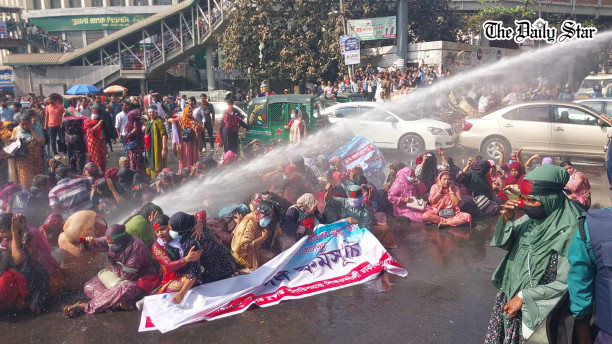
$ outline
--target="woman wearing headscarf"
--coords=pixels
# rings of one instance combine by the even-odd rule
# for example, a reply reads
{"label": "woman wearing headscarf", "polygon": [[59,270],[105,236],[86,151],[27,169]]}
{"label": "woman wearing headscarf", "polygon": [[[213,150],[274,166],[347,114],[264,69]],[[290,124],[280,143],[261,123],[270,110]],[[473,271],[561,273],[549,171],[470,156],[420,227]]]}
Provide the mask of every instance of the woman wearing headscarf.
{"label": "woman wearing headscarf", "polygon": [[64,308],[64,314],[69,317],[76,317],[84,313],[90,314],[104,312],[123,310],[133,310],[137,301],[157,287],[152,282],[151,276],[155,277],[157,273],[152,261],[150,251],[141,240],[133,237],[126,233],[125,226],[116,224],[107,229],[104,237],[98,238],[88,237],[83,240],[88,244],[82,246],[88,251],[108,252],[109,267],[103,270],[85,284],[84,291],[91,300],[87,302],[80,302]]}
{"label": "woman wearing headscarf", "polygon": [[126,232],[134,237],[142,240],[148,248],[155,242],[155,233],[152,224],[156,217],[163,214],[163,212],[161,208],[153,203],[149,202],[144,205],[133,213],[124,223],[126,228]]}
{"label": "woman wearing headscarf", "polygon": [[[427,190],[425,184],[415,177],[414,169],[406,167],[397,172],[397,176],[393,184],[390,188],[388,194],[388,200],[393,204],[394,216],[399,217],[406,218],[413,222],[423,222],[423,212],[426,211],[424,202],[422,199],[426,194]],[[422,210],[415,209],[415,207],[419,201],[423,202]],[[408,206],[413,204],[413,207]]]}
{"label": "woman wearing headscarf", "polygon": [[45,143],[44,138],[36,133],[32,128],[32,124],[31,111],[27,110],[19,118],[19,125],[14,128],[12,134],[11,141],[15,141],[20,140],[22,146],[25,146],[25,156],[20,156],[15,158],[18,184],[23,188],[29,188],[33,179],[36,175],[44,173],[43,168],[42,152],[41,148]]}
{"label": "woman wearing headscarf", "polygon": [[91,192],[90,193],[90,200],[99,214],[109,214],[117,209],[124,201],[124,199],[116,188],[121,186],[117,185],[116,187],[111,178],[99,178],[93,183]]}
{"label": "woman wearing headscarf", "polygon": [[240,156],[240,151],[239,138],[238,134],[240,127],[245,128],[248,132],[249,128],[238,115],[238,111],[233,106],[234,102],[233,98],[227,98],[228,109],[223,116],[219,130],[219,135],[222,139],[225,152],[231,151]]}
{"label": "woman wearing headscarf", "polygon": [[481,158],[477,160],[473,158],[469,158],[466,166],[457,176],[457,183],[465,185],[470,196],[464,197],[464,203],[461,210],[469,213],[473,216],[483,217],[488,216],[495,216],[499,211],[499,205],[494,199],[493,192],[489,180],[489,171],[491,167],[488,161]]}
{"label": "woman wearing headscarf", "polygon": [[[0,306],[16,306],[22,308],[29,308],[35,315],[50,308],[52,303],[53,295],[49,280],[49,273],[36,259],[31,256],[27,247],[23,247],[23,239],[27,237],[28,231],[25,216],[7,213],[0,216]],[[11,301],[11,297],[16,298]]]}
{"label": "woman wearing headscarf", "polygon": [[[438,169],[437,159],[434,152],[427,152],[419,156],[416,161],[415,174],[418,179],[425,184],[426,189],[429,190],[434,184],[439,172]],[[445,156],[443,148],[438,148],[438,152],[441,158],[443,167],[444,165],[446,170],[448,168],[448,163]]]}
{"label": "woman wearing headscarf", "polygon": [[130,169],[144,175],[146,172],[145,163],[143,153],[145,151],[144,142],[144,135],[141,122],[140,110],[134,109],[128,113],[128,119],[125,128],[125,146],[130,164]]}
{"label": "woman wearing headscarf", "polygon": [[494,193],[497,193],[502,191],[504,185],[503,184],[504,179],[498,173],[498,169],[496,166],[495,162],[492,160],[488,160],[490,167],[488,179],[490,180],[491,184],[490,184],[492,189]]}
{"label": "woman wearing headscarf", "polygon": [[330,170],[330,166],[329,161],[326,155],[320,155],[316,157],[314,165],[312,166],[312,170],[315,176],[319,182],[322,182]]}
{"label": "woman wearing headscarf", "polygon": [[225,168],[240,160],[236,154],[233,151],[229,150],[224,153],[222,163],[218,165],[218,168],[221,169]]}
{"label": "woman wearing headscarf", "polygon": [[[154,222],[154,227],[157,231],[157,227],[161,228],[168,225],[170,238],[178,241],[182,247],[185,254],[187,254],[195,247],[195,251],[201,251],[200,259],[187,265],[188,274],[191,274],[197,278],[197,284],[203,284],[231,277],[237,269],[232,257],[227,249],[217,241],[212,233],[207,228],[203,227],[203,223],[198,221],[195,216],[186,214],[182,212],[178,212],[168,219],[163,218]],[[197,224],[203,231],[203,236],[198,239],[191,236]],[[156,228],[155,224],[159,224]]]}
{"label": "woman wearing headscarf", "polygon": [[321,221],[322,217],[317,208],[318,201],[314,195],[310,193],[305,193],[297,199],[296,204],[289,207],[281,223],[282,234],[279,236],[278,240],[282,252],[289,248],[305,235],[309,235],[310,236],[314,234],[314,229]]}
{"label": "woman wearing headscarf", "polygon": [[515,161],[509,165],[509,169],[510,171],[509,176],[505,178],[504,182],[504,186],[521,184],[525,176],[523,172],[523,167],[520,162]]}
{"label": "woman wearing headscarf", "polygon": [[568,198],[577,203],[580,207],[586,211],[590,208],[591,202],[590,184],[586,176],[582,172],[578,172],[570,161],[565,161],[560,164],[568,173],[570,175],[570,179],[566,186],[566,192]]}
{"label": "woman wearing headscarf", "polygon": [[179,169],[182,170],[183,168],[191,166],[198,162],[199,156],[199,147],[200,141],[199,136],[202,130],[202,126],[193,116],[193,108],[190,106],[186,106],[183,111],[182,117],[179,123],[181,128],[180,146],[179,165]]}
{"label": "woman wearing headscarf", "polygon": [[471,215],[460,211],[461,199],[460,190],[454,184],[449,171],[444,171],[440,173],[430,191],[429,201],[433,209],[426,211],[423,215],[424,220],[431,223],[438,224],[438,228],[449,226],[457,227],[467,223],[471,223]]}
{"label": "woman wearing headscarf", "polygon": [[101,173],[96,164],[92,162],[89,162],[84,165],[83,171],[83,175],[88,178],[92,181],[92,184],[98,179],[103,177],[104,175],[105,174]]}
{"label": "woman wearing headscarf", "polygon": [[[562,168],[549,164],[537,168],[525,176],[525,181],[522,185],[520,199],[507,201],[504,206],[504,215],[498,220],[495,232],[490,245],[509,251],[492,276],[492,283],[499,291],[496,297],[486,337],[484,343],[524,343],[566,292],[567,288],[567,274],[569,269],[568,250],[578,226],[577,217],[584,215],[583,211],[563,194],[563,190],[569,179],[569,174]],[[515,220],[515,211],[522,203],[525,215]]]}
{"label": "woman wearing headscarf", "polygon": [[102,173],[104,173],[106,169],[106,155],[105,140],[103,132],[103,121],[99,119],[99,114],[95,111],[91,116],[91,118],[86,118],[83,122],[83,130],[86,134],[87,150],[90,162],[91,161],[100,168]]}
{"label": "woman wearing headscarf", "polygon": [[192,287],[196,285],[198,276],[200,271],[197,270],[202,251],[195,246],[191,247],[187,253],[183,246],[174,233],[170,235],[169,216],[161,214],[154,220],[153,225],[157,239],[154,242],[151,249],[154,257],[159,264],[163,274],[163,278],[160,287],[156,293],[178,292],[171,300],[174,304],[179,304],[182,300],[186,292]]}

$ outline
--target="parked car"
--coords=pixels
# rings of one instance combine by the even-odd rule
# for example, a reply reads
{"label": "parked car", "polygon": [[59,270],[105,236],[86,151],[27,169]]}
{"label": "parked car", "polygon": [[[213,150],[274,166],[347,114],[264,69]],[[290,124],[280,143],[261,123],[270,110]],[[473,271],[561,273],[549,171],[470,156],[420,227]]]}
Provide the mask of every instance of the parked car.
{"label": "parked car", "polygon": [[459,134],[450,124],[437,120],[424,118],[408,113],[398,113],[382,103],[366,102],[350,102],[335,105],[325,109],[322,113],[328,116],[331,123],[342,123],[355,135],[363,136],[374,143],[380,148],[397,149],[406,155],[413,156],[427,150],[434,150],[440,147],[447,148],[456,146]]}
{"label": "parked car", "polygon": [[497,160],[500,155],[499,145],[503,146],[506,153],[515,149],[522,148],[525,153],[570,157],[604,158],[604,146],[607,142],[607,131],[611,125],[597,111],[582,105],[575,103],[548,101],[538,101],[511,105],[495,111],[480,118],[465,120],[459,142],[461,146],[478,150],[485,159]]}
{"label": "parked car", "polygon": [[579,99],[574,101],[574,102],[590,108],[594,110],[607,116],[612,118],[612,98],[589,98],[587,99]]}

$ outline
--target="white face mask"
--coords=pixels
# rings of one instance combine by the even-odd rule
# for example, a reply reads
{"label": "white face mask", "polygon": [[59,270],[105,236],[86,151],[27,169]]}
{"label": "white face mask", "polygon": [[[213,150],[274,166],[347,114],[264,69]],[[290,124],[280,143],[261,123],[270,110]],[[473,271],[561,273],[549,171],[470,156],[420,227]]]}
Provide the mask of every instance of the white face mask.
{"label": "white face mask", "polygon": [[97,114],[92,114],[92,119],[96,120],[99,119],[99,115]]}
{"label": "white face mask", "polygon": [[416,180],[416,178],[414,177],[407,176],[406,178],[410,183],[414,183]]}

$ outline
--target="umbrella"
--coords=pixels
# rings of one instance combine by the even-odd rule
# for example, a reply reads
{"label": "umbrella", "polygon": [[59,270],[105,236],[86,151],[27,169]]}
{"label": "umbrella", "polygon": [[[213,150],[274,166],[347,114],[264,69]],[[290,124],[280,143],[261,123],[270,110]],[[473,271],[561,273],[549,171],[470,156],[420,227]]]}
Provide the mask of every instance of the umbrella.
{"label": "umbrella", "polygon": [[78,84],[73,86],[69,89],[66,92],[67,95],[85,95],[91,93],[100,93],[101,91],[96,87],[92,85],[86,84]]}
{"label": "umbrella", "polygon": [[124,87],[119,85],[114,85],[108,87],[103,90],[104,93],[122,93],[128,90]]}

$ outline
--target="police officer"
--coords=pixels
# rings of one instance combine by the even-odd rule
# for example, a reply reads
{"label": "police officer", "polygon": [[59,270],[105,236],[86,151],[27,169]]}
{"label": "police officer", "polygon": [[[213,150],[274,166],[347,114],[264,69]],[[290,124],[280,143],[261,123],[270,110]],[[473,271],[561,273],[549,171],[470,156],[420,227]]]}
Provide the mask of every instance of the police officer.
{"label": "police officer", "polygon": [[570,307],[575,319],[575,327],[578,340],[580,344],[593,343],[591,333],[590,320],[595,307],[597,310],[594,324],[600,329],[595,338],[595,343],[612,343],[612,259],[612,232],[608,226],[612,218],[612,208],[590,210],[586,217],[580,218],[579,227],[568,251],[568,258],[570,265],[567,281],[570,297]]}
{"label": "police officer", "polygon": [[571,90],[571,88],[569,84],[565,84],[563,92],[561,92],[558,96],[558,101],[562,101],[569,102],[573,101],[575,99],[574,94]]}
{"label": "police officer", "polygon": [[592,98],[598,98],[603,97],[602,90],[602,86],[600,84],[596,84],[593,88],[594,92],[592,95]]}

